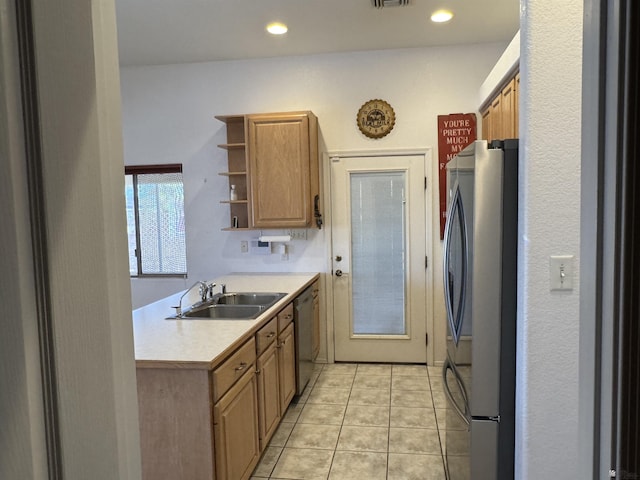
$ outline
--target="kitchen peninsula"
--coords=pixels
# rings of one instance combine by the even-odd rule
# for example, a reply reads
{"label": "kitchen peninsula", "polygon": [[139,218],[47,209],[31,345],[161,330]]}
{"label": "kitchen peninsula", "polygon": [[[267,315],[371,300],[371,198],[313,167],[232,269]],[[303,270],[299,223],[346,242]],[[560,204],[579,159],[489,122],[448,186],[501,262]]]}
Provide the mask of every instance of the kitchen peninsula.
{"label": "kitchen peninsula", "polygon": [[[294,300],[311,286],[317,296],[319,273],[259,273],[255,274],[230,274],[211,280],[218,285],[225,284],[227,292],[279,292],[287,294],[253,320],[201,319],[166,319],[175,312],[171,307],[178,305],[182,292],[134,311],[133,316],[143,474],[144,479],[198,479],[243,480],[248,478],[296,391]],[[186,297],[183,306],[188,306],[193,300]]]}

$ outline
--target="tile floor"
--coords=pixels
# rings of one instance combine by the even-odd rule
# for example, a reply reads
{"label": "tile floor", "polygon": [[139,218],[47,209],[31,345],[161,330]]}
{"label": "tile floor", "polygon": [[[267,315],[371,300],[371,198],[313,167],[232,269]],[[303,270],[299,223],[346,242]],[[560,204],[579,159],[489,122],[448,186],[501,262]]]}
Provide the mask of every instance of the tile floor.
{"label": "tile floor", "polygon": [[440,368],[420,365],[358,364],[318,364],[302,396],[291,404],[250,479],[341,480],[445,480],[441,445],[444,441],[445,397],[442,388]]}

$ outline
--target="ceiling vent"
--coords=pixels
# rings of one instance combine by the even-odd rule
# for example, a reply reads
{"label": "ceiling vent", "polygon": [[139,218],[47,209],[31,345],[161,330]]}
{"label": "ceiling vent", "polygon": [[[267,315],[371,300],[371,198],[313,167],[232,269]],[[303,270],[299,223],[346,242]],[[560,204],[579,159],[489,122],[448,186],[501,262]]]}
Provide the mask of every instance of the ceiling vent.
{"label": "ceiling vent", "polygon": [[389,7],[405,6],[409,4],[411,0],[372,0],[373,4],[376,8]]}

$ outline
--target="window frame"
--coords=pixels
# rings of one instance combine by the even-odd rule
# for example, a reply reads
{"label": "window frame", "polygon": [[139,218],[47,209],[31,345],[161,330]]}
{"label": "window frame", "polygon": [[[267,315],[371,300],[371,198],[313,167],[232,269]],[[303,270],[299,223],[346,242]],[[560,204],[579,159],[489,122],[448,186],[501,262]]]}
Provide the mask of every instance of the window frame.
{"label": "window frame", "polygon": [[[140,217],[139,206],[139,201],[137,192],[138,184],[138,175],[153,174],[158,174],[183,173],[182,164],[155,164],[151,165],[129,165],[125,166],[125,177],[130,174],[133,180],[134,202],[135,233],[136,241],[136,250],[135,254],[137,270],[137,275],[130,274],[130,278],[187,278],[187,271],[183,272],[169,273],[143,273],[142,268],[142,256],[140,253],[140,247],[141,243],[139,217]],[[186,244],[185,246],[185,261],[186,259]],[[183,180],[183,193],[184,191],[184,178]]]}

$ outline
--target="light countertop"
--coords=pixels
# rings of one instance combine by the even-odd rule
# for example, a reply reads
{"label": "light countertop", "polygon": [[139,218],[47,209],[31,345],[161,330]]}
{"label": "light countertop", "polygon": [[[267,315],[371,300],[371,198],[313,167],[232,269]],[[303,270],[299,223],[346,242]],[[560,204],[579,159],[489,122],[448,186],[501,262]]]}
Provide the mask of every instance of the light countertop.
{"label": "light countertop", "polygon": [[[175,313],[172,307],[178,304],[182,291],[156,302],[133,311],[134,343],[137,368],[213,368],[295,298],[301,292],[319,278],[318,273],[234,273],[206,281],[225,284],[228,292],[240,291],[288,293],[288,294],[254,320],[169,320],[165,318]],[[191,304],[192,300],[185,297],[183,308]]]}

